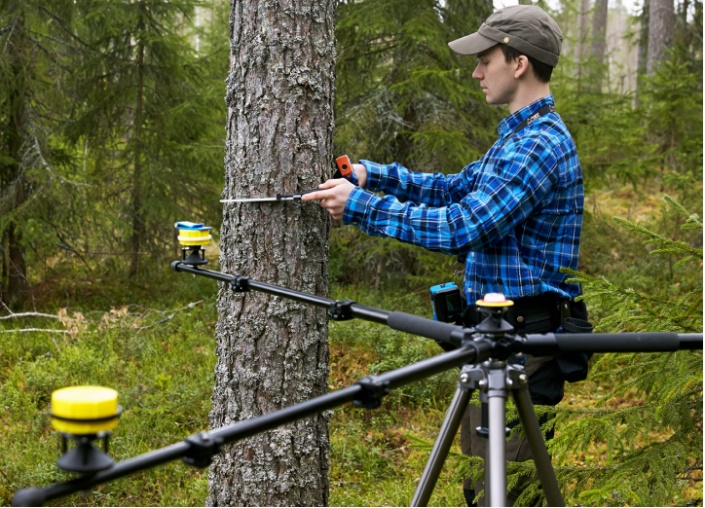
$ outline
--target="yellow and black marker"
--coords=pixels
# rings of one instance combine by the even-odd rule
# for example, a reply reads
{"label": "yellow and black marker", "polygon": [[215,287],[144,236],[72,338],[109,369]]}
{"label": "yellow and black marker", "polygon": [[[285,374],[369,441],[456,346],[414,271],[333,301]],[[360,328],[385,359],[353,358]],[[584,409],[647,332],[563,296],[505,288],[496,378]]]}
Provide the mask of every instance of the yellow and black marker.
{"label": "yellow and black marker", "polygon": [[[93,473],[109,468],[113,465],[113,460],[107,455],[109,437],[117,425],[122,410],[117,402],[118,394],[114,389],[98,386],[77,386],[59,389],[53,392],[50,412],[52,426],[62,435],[62,455],[56,463],[58,467],[67,471],[82,473]],[[92,442],[97,439],[103,439],[103,452],[94,447]],[[69,439],[77,444],[69,450],[68,446]]]}
{"label": "yellow and black marker", "polygon": [[182,248],[182,261],[190,265],[199,265],[207,263],[205,256],[205,247],[211,242],[212,238],[211,233],[212,227],[206,226],[202,223],[195,223],[187,221],[181,221],[174,224],[179,233],[178,237],[178,241]]}

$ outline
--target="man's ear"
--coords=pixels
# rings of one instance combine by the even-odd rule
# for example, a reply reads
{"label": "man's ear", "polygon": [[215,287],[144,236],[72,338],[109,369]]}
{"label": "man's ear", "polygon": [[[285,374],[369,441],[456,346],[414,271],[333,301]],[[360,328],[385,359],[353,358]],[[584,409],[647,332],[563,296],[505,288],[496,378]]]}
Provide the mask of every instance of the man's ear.
{"label": "man's ear", "polygon": [[520,55],[514,60],[515,66],[515,71],[514,75],[515,79],[518,79],[525,75],[529,71],[530,63],[528,59],[525,55]]}

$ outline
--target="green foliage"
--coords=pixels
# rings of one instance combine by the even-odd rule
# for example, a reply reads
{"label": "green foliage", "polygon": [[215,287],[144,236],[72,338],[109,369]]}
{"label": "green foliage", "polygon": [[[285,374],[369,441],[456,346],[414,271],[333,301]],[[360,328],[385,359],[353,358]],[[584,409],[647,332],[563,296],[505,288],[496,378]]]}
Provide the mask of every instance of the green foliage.
{"label": "green foliage", "polygon": [[457,1],[446,8],[434,0],[411,3],[397,0],[341,3],[338,10],[337,34],[340,51],[337,61],[338,80],[336,98],[337,122],[336,145],[351,155],[387,162],[394,160],[428,171],[455,171],[480,156],[492,141],[485,124],[495,124],[496,114],[484,104],[484,99],[470,76],[474,63],[473,59],[456,57],[447,46],[447,42],[467,33],[468,27],[489,14],[492,5],[486,2]]}
{"label": "green foliage", "polygon": [[[3,267],[15,264],[28,285],[69,273],[84,272],[89,278],[121,270],[135,275],[141,265],[144,279],[153,274],[147,255],[162,257],[174,244],[172,225],[176,220],[203,220],[215,225],[219,219],[218,184],[222,178],[222,153],[224,142],[222,88],[228,62],[223,23],[227,14],[222,2],[181,1],[177,2],[54,2],[50,7],[40,2],[5,2],[0,25],[16,28],[1,31],[0,79],[4,84],[0,112],[0,161],[0,231],[3,241]],[[211,4],[212,21],[198,28],[194,25],[193,10]],[[198,53],[194,48],[196,35],[200,38]],[[8,251],[15,255],[10,261],[4,257]],[[2,271],[5,292],[7,271]]]}
{"label": "green foliage", "polygon": [[[684,192],[692,189],[701,194],[701,189],[692,187],[690,182],[702,182],[702,154],[703,111],[702,86],[702,56],[697,53],[688,52],[678,45],[651,77],[640,77],[637,101],[635,92],[622,92],[589,93],[581,89],[580,72],[572,61],[563,58],[552,80],[552,91],[556,98],[557,108],[576,141],[588,193],[618,182],[630,182],[635,188],[657,178],[678,189],[686,205],[697,204],[698,196],[688,196]],[[572,38],[568,15],[576,15],[575,6],[569,3],[558,17],[561,26],[567,26],[567,37]],[[623,44],[630,44],[626,35]]]}
{"label": "green foliage", "polygon": [[[675,50],[670,53],[670,57],[659,66],[653,76],[644,79],[644,85],[640,95],[645,113],[645,125],[650,138],[658,147],[659,165],[678,174],[689,173],[697,180],[702,181],[703,155],[702,137],[703,125],[702,63],[694,65],[682,51]],[[679,76],[675,81],[672,76]]]}
{"label": "green foliage", "polygon": [[[441,348],[434,341],[398,333],[390,333],[387,340],[374,342],[379,360],[369,366],[370,374],[386,372],[412,364],[442,352]],[[435,404],[439,401],[448,400],[457,386],[458,370],[450,370],[427,379],[401,387],[390,394],[387,404],[397,405],[409,408],[420,408]]]}
{"label": "green foliage", "polygon": [[[224,143],[222,124],[224,109],[220,89],[225,73],[226,52],[214,50],[203,58],[194,49],[191,29],[196,1],[172,2],[109,3],[97,2],[80,4],[76,34],[90,49],[80,53],[76,63],[75,81],[77,104],[66,134],[71,146],[83,148],[90,161],[88,177],[93,186],[109,172],[111,178],[100,185],[100,208],[87,201],[84,210],[106,234],[105,244],[131,258],[132,276],[138,264],[138,253],[162,253],[172,240],[172,234],[165,226],[185,213],[196,219],[199,214],[216,219],[216,206],[205,208],[200,202],[217,203],[216,183],[222,173],[222,147]],[[99,219],[107,212],[114,219],[108,224]]]}
{"label": "green foliage", "polygon": [[[73,309],[63,309],[54,317],[27,316],[0,321],[0,348],[4,351],[0,368],[0,437],[4,449],[0,462],[3,480],[0,484],[0,504],[9,505],[14,490],[66,480],[70,477],[53,465],[60,455],[59,438],[52,429],[47,415],[51,393],[60,387],[84,384],[96,384],[117,389],[124,410],[110,443],[110,456],[119,461],[171,444],[207,427],[214,364],[213,339],[216,316],[215,300],[211,299],[161,311],[139,306],[114,308],[107,312],[90,311],[85,314]],[[118,505],[193,506],[202,505],[207,492],[207,477],[204,472],[176,462],[92,490],[90,497],[76,495],[60,500],[61,505],[114,506]],[[40,328],[45,331],[21,331],[29,328]]]}
{"label": "green foliage", "polygon": [[[602,459],[592,455],[592,464],[582,468],[567,466],[560,473],[562,480],[573,488],[579,502],[591,505],[617,504],[636,505],[677,505],[688,499],[688,488],[702,475],[702,351],[680,351],[671,353],[649,354],[602,354],[593,364],[591,378],[606,388],[606,392],[596,398],[594,410],[559,412],[557,427],[560,432],[551,444],[551,450],[564,460],[577,450],[604,449]],[[642,276],[630,278],[628,287],[610,281],[605,277],[574,273],[576,280],[582,283],[588,305],[599,309],[598,331],[671,331],[679,333],[702,332],[702,251],[701,244],[702,224],[699,216],[690,212],[667,195],[666,201],[682,222],[680,229],[695,237],[696,241],[675,240],[644,226],[622,219],[615,221],[632,234],[640,235],[651,249],[649,256],[670,259],[671,275],[654,284],[653,272],[663,270],[663,265],[641,262]]]}
{"label": "green foliage", "polygon": [[384,238],[370,238],[356,228],[341,227],[332,229],[331,240],[330,278],[338,284],[349,285],[365,285],[375,290],[402,286],[413,292],[427,292],[431,285],[441,282],[447,282],[458,268],[455,258],[435,252],[428,251],[419,247]]}
{"label": "green foliage", "polygon": [[635,187],[653,177],[657,174],[656,164],[659,157],[657,146],[647,142],[649,131],[643,120],[643,111],[632,107],[632,99],[629,95],[615,96],[582,94],[567,101],[560,101],[559,110],[576,141],[587,192],[594,191],[612,181],[630,183]]}
{"label": "green foliage", "polygon": [[[690,212],[667,195],[664,200],[670,205],[671,213],[665,213],[659,224],[665,233],[657,233],[651,229],[620,218],[614,218],[623,228],[644,237],[643,244],[652,248],[643,252],[649,256],[648,260],[642,258],[638,266],[620,271],[618,282],[612,282],[602,275],[575,274],[584,287],[586,301],[601,314],[600,325],[603,329],[635,331],[675,331],[680,333],[700,331],[702,326],[702,223],[698,215]],[[682,222],[680,227],[667,229],[665,226],[674,216]],[[679,239],[681,234],[688,234],[691,238]]]}
{"label": "green foliage", "polygon": [[[66,163],[64,154],[51,152],[52,134],[60,126],[56,109],[67,106],[67,101],[56,89],[62,81],[63,69],[54,65],[53,54],[62,53],[61,45],[54,42],[57,28],[49,22],[51,15],[33,2],[7,0],[0,3],[0,102],[0,248],[0,298],[16,303],[23,298],[29,286],[26,276],[28,262],[24,255],[33,248],[33,239],[24,225],[45,210],[53,191],[64,182],[58,168]],[[55,9],[63,13],[70,9],[68,2],[56,2]]]}

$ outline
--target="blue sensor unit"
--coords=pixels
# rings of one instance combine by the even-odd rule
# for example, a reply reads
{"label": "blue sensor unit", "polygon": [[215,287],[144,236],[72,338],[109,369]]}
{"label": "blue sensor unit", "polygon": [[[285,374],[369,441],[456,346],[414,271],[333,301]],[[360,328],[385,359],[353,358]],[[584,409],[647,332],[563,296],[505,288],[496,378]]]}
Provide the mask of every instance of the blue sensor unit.
{"label": "blue sensor unit", "polygon": [[462,320],[462,301],[461,294],[457,286],[453,281],[431,286],[430,290],[432,306],[435,320],[443,322],[460,324]]}

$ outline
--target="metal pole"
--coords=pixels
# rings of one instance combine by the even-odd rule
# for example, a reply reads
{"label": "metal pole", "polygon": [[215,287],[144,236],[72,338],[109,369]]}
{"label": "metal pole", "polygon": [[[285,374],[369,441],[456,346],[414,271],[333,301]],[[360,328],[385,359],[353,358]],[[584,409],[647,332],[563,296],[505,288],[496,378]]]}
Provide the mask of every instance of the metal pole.
{"label": "metal pole", "polygon": [[463,415],[473,392],[459,383],[431,452],[411,503],[411,507],[422,506],[427,506],[441,471],[461,422]]}
{"label": "metal pole", "polygon": [[493,361],[489,368],[487,383],[488,413],[488,422],[489,433],[487,455],[485,490],[488,506],[506,506],[506,460],[505,456],[506,442],[506,421],[505,408],[507,396],[506,377],[506,363],[502,361]]}

